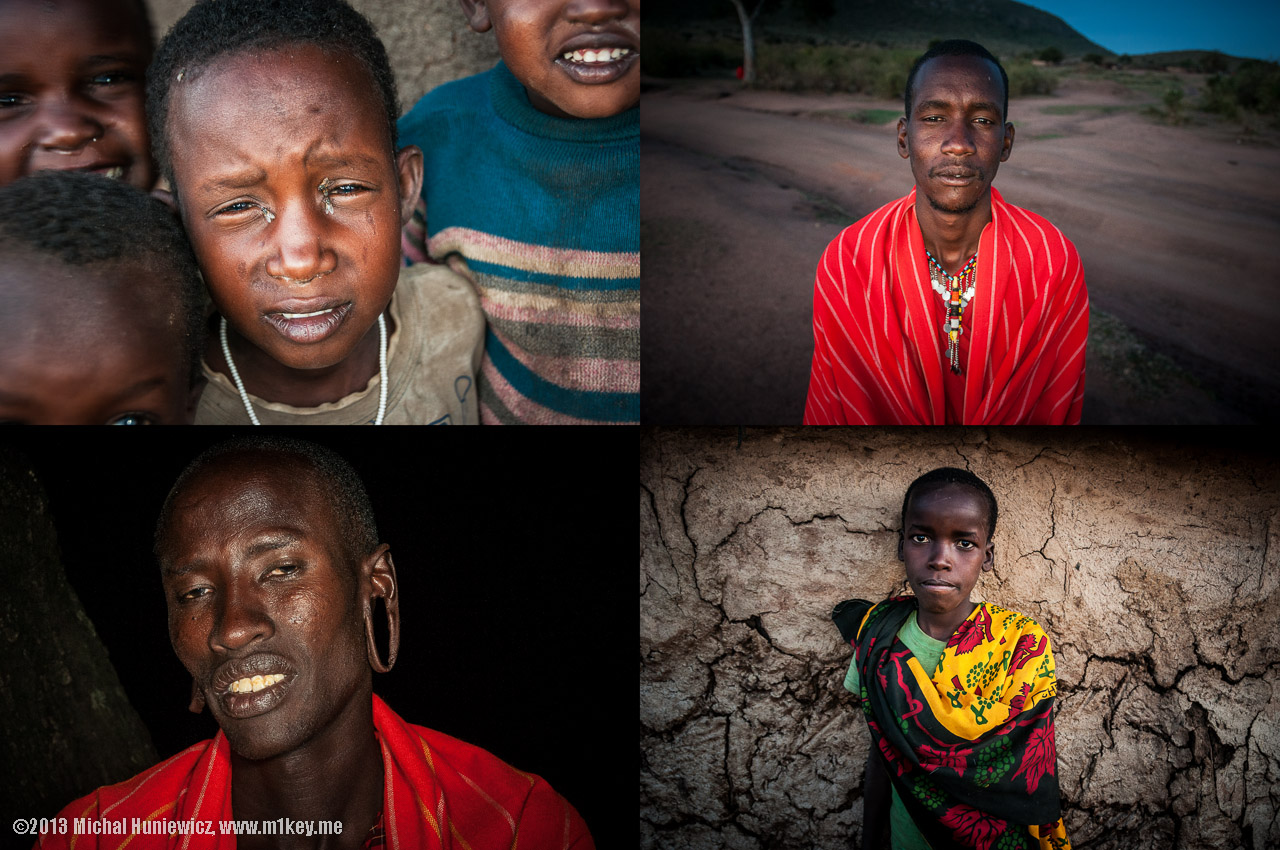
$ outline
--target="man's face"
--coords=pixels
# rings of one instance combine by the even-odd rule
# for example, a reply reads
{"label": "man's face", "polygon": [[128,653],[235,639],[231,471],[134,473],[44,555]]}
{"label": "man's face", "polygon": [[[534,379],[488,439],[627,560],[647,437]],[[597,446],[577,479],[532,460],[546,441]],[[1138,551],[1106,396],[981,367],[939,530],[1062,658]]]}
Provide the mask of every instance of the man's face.
{"label": "man's face", "polygon": [[25,175],[44,170],[81,170],[102,173],[146,191],[151,189],[156,175],[151,162],[144,110],[145,70],[150,58],[149,34],[129,0],[0,0],[0,186]]}
{"label": "man's face", "polygon": [[147,266],[133,261],[72,267],[51,258],[10,256],[0,263],[0,291],[5,293],[5,309],[0,312],[0,422],[35,424],[191,424],[199,394],[191,385],[191,356],[182,334],[187,325],[177,296],[156,296],[169,281]]}
{"label": "man's face", "polygon": [[263,354],[292,369],[323,369],[345,361],[386,308],[399,277],[400,229],[410,213],[421,182],[421,152],[411,146],[392,156],[384,112],[370,73],[352,56],[331,54],[306,44],[222,57],[184,82],[174,82],[168,129],[176,198],[214,304],[236,332]]}
{"label": "man's face", "polygon": [[531,104],[542,112],[560,117],[601,118],[618,114],[638,104],[640,89],[640,0],[462,0],[473,28],[483,31],[491,24],[504,62],[527,91]]}
{"label": "man's face", "polygon": [[941,56],[929,60],[920,67],[915,82],[911,115],[899,120],[898,145],[900,156],[909,158],[917,188],[935,210],[948,213],[968,213],[986,198],[1000,163],[1008,159],[1014,138],[1013,124],[1005,122],[1002,110],[1004,93],[998,68],[988,60],[972,56]]}
{"label": "man's face", "polygon": [[159,549],[172,645],[205,696],[210,709],[237,754],[250,759],[265,759],[298,748],[370,693],[371,675],[366,652],[357,565],[345,554],[334,509],[305,462],[269,453],[245,453],[221,460],[197,475],[179,494]]}
{"label": "man's face", "polygon": [[981,571],[992,569],[994,547],[988,536],[988,507],[984,498],[971,487],[957,484],[945,484],[924,489],[913,494],[904,517],[903,534],[899,544],[899,556],[904,562],[907,579],[922,609],[936,615],[944,615],[966,603]]}

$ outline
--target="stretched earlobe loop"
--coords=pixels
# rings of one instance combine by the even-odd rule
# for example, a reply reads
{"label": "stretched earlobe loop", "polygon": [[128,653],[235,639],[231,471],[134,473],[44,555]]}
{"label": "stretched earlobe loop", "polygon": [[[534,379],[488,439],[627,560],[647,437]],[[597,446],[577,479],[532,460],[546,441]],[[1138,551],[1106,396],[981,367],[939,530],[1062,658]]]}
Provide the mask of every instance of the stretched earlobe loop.
{"label": "stretched earlobe loop", "polygon": [[198,714],[202,713],[206,704],[206,700],[204,695],[197,682],[193,678],[192,685],[192,693],[190,702],[188,707],[191,712]]}

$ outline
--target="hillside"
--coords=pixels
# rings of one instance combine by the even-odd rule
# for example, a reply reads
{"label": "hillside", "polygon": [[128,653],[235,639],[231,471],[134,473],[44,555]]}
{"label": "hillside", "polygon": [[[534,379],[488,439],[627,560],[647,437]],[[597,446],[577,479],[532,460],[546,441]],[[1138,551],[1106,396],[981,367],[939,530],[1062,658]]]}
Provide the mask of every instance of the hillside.
{"label": "hillside", "polygon": [[[896,47],[924,48],[932,39],[967,38],[979,41],[1000,56],[1057,47],[1070,58],[1093,52],[1107,57],[1115,54],[1088,39],[1056,16],[1012,0],[897,0],[766,0],[757,27],[762,40],[803,41],[817,44],[870,43]],[[651,0],[646,10],[646,26],[667,29],[695,28],[705,33],[733,35],[738,25],[732,5],[726,0]]]}

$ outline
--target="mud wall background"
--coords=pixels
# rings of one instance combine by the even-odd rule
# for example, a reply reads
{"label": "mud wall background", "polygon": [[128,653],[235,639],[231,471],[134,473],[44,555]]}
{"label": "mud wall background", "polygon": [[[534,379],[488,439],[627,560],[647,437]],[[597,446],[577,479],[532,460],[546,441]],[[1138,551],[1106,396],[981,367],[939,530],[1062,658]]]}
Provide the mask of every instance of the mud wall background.
{"label": "mud wall background", "polygon": [[840,684],[851,655],[828,618],[834,603],[849,597],[883,598],[903,584],[895,550],[902,496],[916,475],[940,465],[967,467],[988,481],[1000,502],[995,571],[982,576],[972,598],[996,602],[1036,617],[1052,637],[1059,679],[1058,770],[1067,827],[1076,848],[1260,848],[1280,846],[1280,468],[1273,450],[1241,445],[1242,435],[1174,429],[1154,436],[1128,430],[806,429],[738,430],[646,430],[640,451],[640,846],[698,848],[842,847],[860,840],[867,731]]}

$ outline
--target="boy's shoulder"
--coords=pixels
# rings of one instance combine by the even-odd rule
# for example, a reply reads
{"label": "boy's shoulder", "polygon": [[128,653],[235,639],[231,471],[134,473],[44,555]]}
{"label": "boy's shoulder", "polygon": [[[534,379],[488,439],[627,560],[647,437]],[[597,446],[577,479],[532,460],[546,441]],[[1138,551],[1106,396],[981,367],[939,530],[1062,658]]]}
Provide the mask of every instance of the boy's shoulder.
{"label": "boy's shoulder", "polygon": [[998,632],[1013,632],[1021,634],[1047,634],[1039,622],[1033,618],[1017,611],[989,602],[982,603],[985,608],[994,628]]}
{"label": "boy's shoulder", "polygon": [[441,84],[424,94],[405,115],[399,119],[402,133],[406,125],[411,125],[439,112],[456,110],[461,107],[472,109],[489,102],[489,92],[492,76],[496,71],[496,66],[487,70]]}

